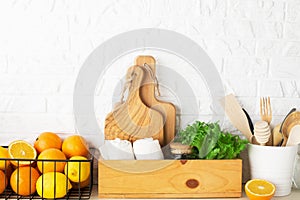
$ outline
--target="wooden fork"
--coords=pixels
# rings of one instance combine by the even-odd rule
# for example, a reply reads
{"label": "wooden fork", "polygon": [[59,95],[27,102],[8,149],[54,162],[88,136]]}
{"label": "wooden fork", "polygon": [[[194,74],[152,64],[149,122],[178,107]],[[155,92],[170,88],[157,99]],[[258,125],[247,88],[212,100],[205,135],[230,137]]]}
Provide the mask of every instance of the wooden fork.
{"label": "wooden fork", "polygon": [[261,97],[260,100],[260,115],[262,120],[268,122],[269,126],[272,120],[272,112],[270,100],[270,97]]}
{"label": "wooden fork", "polygon": [[[270,97],[261,97],[260,100],[260,115],[262,120],[267,122],[270,126],[270,124],[272,120],[272,112],[270,100]],[[268,146],[273,146],[273,136],[272,132],[270,132],[270,136],[268,142],[265,144]]]}

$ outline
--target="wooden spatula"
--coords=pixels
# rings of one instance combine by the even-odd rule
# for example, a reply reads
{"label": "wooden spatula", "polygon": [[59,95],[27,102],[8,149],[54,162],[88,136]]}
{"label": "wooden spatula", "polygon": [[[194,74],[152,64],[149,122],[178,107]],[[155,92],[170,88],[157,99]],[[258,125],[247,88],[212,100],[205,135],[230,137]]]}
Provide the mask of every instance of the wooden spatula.
{"label": "wooden spatula", "polygon": [[130,68],[133,70],[129,70],[127,74],[127,80],[132,79],[127,99],[125,102],[117,106],[112,112],[107,115],[105,122],[105,139],[113,139],[118,138],[127,140],[132,141],[143,138],[151,137],[155,139],[159,139],[160,144],[163,145],[163,119],[162,115],[158,112],[146,106],[143,102],[140,97],[140,89],[144,76],[144,72],[142,68],[136,66]]}
{"label": "wooden spatula", "polygon": [[286,146],[290,146],[297,145],[300,143],[300,125],[295,125],[291,130],[289,134],[289,137],[288,137]]}
{"label": "wooden spatula", "polygon": [[164,122],[164,145],[168,144],[173,140],[175,136],[176,116],[176,110],[175,106],[171,103],[158,100],[155,94],[155,89],[156,85],[155,81],[156,71],[156,63],[155,59],[151,56],[145,56],[138,56],[135,61],[135,65],[142,66],[144,70],[144,77],[142,85],[140,92],[140,96],[144,104],[162,114]]}
{"label": "wooden spatula", "polygon": [[251,141],[252,133],[249,127],[247,118],[240,105],[237,100],[233,94],[232,94],[225,96],[221,101],[221,103],[224,109],[226,114],[235,128],[236,128],[250,141]]}

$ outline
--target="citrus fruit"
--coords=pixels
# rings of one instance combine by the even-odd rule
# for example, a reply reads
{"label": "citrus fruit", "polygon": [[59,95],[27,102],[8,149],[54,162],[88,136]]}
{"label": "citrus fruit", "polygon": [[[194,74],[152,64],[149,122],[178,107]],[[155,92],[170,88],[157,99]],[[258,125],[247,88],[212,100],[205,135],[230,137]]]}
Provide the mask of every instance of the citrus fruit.
{"label": "citrus fruit", "polygon": [[5,177],[5,173],[1,170],[0,171],[0,194],[2,194],[6,188],[8,182],[7,179],[9,178]]}
{"label": "citrus fruit", "polygon": [[[37,165],[40,172],[44,173],[51,172],[55,172],[53,171],[59,172],[63,172],[66,162],[66,158],[65,154],[61,151],[57,149],[53,148],[49,148],[51,149],[47,149],[40,153],[40,154],[38,157]],[[49,161],[39,161],[41,160],[51,160]]]}
{"label": "citrus fruit", "polygon": [[[11,143],[8,148],[9,157],[15,159],[35,159],[37,155],[37,153],[35,149],[32,145],[25,141],[21,140],[18,140]],[[29,165],[35,161],[14,160],[11,160],[11,163],[14,165],[18,167],[20,166]]]}
{"label": "citrus fruit", "polygon": [[84,188],[89,186],[90,185],[91,177],[89,176],[87,180],[80,182],[74,182],[70,181],[72,185],[72,188],[75,189]]}
{"label": "citrus fruit", "polygon": [[0,170],[6,170],[4,169],[8,167],[10,162],[7,160],[4,159],[9,158],[8,151],[7,149],[0,146],[0,158],[4,160],[0,160]]}
{"label": "citrus fruit", "polygon": [[34,144],[34,146],[38,153],[40,153],[45,150],[51,148],[61,149],[62,145],[62,140],[57,134],[50,132],[44,132],[39,135]]}
{"label": "citrus fruit", "polygon": [[73,156],[82,156],[87,157],[89,152],[89,148],[87,143],[85,139],[82,137],[78,135],[74,135],[66,138],[63,142],[62,146],[62,150],[68,158],[72,157]]}
{"label": "citrus fruit", "polygon": [[65,166],[64,171],[67,176],[71,181],[76,182],[81,182],[85,181],[89,178],[90,174],[90,162],[87,161],[87,158],[86,158],[82,156],[74,156],[69,159],[70,160],[79,161],[77,162],[67,162],[67,164]]}
{"label": "citrus fruit", "polygon": [[5,176],[9,179],[10,178],[12,173],[13,173],[14,169],[12,165],[8,165],[8,167],[4,170],[2,171],[7,175]]}
{"label": "citrus fruit", "polygon": [[271,199],[274,195],[275,191],[275,186],[271,183],[265,180],[258,179],[254,179],[248,181],[245,186],[245,190],[246,194],[250,200],[267,200]]}
{"label": "citrus fruit", "polygon": [[72,186],[70,182],[67,177],[63,174],[59,172],[49,172],[40,176],[36,184],[37,192],[40,197],[45,198],[62,198],[67,194],[68,190],[72,188]]}
{"label": "citrus fruit", "polygon": [[36,183],[40,175],[38,171],[34,168],[29,166],[24,166],[16,169],[12,174],[10,179],[10,183],[12,190],[16,193],[20,195],[27,196],[32,194],[35,193],[36,189]]}

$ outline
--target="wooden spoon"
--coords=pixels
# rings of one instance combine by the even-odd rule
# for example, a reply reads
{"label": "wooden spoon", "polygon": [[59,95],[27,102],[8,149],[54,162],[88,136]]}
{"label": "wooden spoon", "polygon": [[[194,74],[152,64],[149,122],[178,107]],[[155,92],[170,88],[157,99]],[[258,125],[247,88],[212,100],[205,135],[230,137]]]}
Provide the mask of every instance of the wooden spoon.
{"label": "wooden spoon", "polygon": [[286,145],[288,138],[287,131],[283,131],[284,126],[287,119],[290,115],[296,111],[296,108],[292,108],[286,116],[282,122],[280,127],[279,131],[283,136],[283,142],[281,146],[286,146]]}
{"label": "wooden spoon", "polygon": [[281,132],[280,134],[279,128],[280,129],[281,124],[277,124],[273,129],[272,131],[273,139],[273,146],[277,146],[281,144],[283,140],[283,136]]}

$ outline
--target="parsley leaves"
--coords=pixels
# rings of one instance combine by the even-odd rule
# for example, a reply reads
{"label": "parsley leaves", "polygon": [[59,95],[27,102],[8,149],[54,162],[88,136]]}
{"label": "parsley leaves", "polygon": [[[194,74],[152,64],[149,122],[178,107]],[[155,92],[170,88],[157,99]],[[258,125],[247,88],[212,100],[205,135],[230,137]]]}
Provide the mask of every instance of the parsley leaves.
{"label": "parsley leaves", "polygon": [[218,123],[208,123],[197,121],[191,125],[189,125],[183,130],[181,130],[175,140],[175,142],[179,142],[186,145],[190,145],[192,148],[192,153],[190,156],[191,158],[204,159],[233,159],[238,157],[241,151],[245,150],[248,140],[242,140],[239,136],[230,134],[229,132],[222,132]]}

